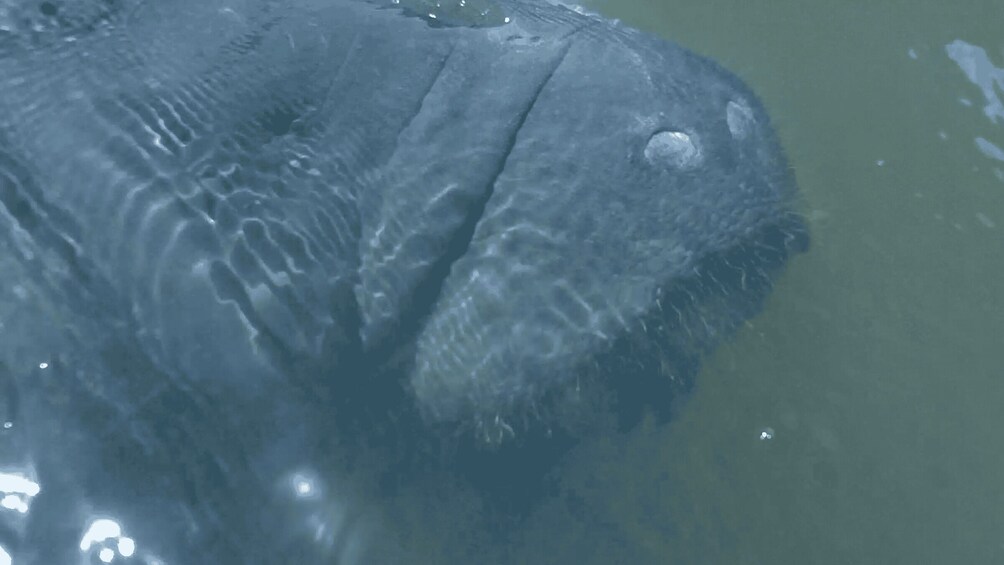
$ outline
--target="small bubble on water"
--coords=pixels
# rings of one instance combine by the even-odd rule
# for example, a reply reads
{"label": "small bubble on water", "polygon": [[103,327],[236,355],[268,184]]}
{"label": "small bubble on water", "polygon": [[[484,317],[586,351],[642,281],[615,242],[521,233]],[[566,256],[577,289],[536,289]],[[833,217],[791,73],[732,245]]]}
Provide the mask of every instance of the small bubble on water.
{"label": "small bubble on water", "polygon": [[758,438],[761,441],[766,441],[774,439],[775,432],[773,428],[769,427],[764,427],[759,431]]}

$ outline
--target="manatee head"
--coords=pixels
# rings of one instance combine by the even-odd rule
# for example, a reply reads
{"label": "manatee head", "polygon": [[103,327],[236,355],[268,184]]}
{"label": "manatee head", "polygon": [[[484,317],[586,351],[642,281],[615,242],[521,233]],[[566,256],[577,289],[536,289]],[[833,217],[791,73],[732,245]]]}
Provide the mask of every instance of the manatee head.
{"label": "manatee head", "polygon": [[668,406],[675,394],[688,388],[701,356],[758,310],[775,273],[791,253],[806,248],[807,230],[793,209],[795,184],[762,105],[743,83],[718,65],[669,43],[600,20],[584,19],[558,37],[539,30],[531,14],[518,14],[494,37],[550,61],[516,130],[463,253],[453,263],[419,336],[410,387],[429,420],[472,425],[488,440],[499,439],[542,416],[547,425],[580,418],[596,410],[596,394],[625,414],[640,397],[657,408]]}

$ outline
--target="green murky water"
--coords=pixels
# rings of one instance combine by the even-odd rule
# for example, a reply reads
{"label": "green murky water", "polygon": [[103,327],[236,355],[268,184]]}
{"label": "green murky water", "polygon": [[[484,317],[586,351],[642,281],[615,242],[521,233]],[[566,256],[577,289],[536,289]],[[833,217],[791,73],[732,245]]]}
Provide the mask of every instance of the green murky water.
{"label": "green murky water", "polygon": [[[671,426],[639,429],[626,444],[614,441],[576,453],[593,464],[571,470],[564,486],[581,497],[580,530],[547,526],[567,519],[568,508],[539,511],[526,549],[538,562],[755,564],[938,563],[1004,563],[1004,227],[1004,154],[1004,114],[994,119],[994,97],[1004,98],[1004,4],[993,2],[732,2],[721,0],[687,3],[658,0],[596,0],[587,6],[718,59],[749,82],[768,106],[796,171],[813,234],[813,250],[795,260],[776,289],[765,312],[707,363],[697,391]],[[963,72],[967,67],[989,88],[987,94]],[[947,46],[954,43],[964,56],[954,61]],[[757,435],[770,426],[774,439],[762,442]]]}

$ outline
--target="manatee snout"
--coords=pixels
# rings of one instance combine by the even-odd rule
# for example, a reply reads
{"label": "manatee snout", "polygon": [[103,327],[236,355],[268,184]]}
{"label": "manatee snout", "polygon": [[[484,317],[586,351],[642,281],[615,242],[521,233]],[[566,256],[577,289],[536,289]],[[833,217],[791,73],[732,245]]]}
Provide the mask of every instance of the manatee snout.
{"label": "manatee snout", "polygon": [[633,420],[645,404],[661,412],[690,387],[703,356],[757,313],[788,257],[807,249],[808,233],[796,209],[795,183],[765,111],[756,97],[740,80],[714,63],[673,45],[603,21],[592,21],[565,37],[562,53],[542,81],[497,175],[465,253],[454,261],[419,336],[410,388],[428,420],[480,429],[486,439],[516,434],[528,427],[590,420],[570,413],[613,409],[621,419]]}

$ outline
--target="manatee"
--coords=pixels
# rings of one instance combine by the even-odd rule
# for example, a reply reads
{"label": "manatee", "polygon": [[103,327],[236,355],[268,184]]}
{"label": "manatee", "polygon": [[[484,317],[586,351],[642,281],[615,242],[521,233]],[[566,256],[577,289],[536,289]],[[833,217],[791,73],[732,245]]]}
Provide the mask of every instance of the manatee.
{"label": "manatee", "polygon": [[747,85],[715,63],[664,40],[567,7],[529,0],[481,1],[473,16],[456,7],[439,16],[420,1],[266,0],[143,2],[136,0],[52,0],[0,4],[0,420],[1,551],[19,565],[121,560],[151,564],[389,563],[406,561],[375,509],[381,492],[351,458],[352,444],[426,442],[453,437],[495,462],[528,445],[533,459],[561,441],[582,439],[611,421],[628,427],[647,410],[662,414],[691,388],[703,357],[758,312],[789,257],[807,249],[808,233],[797,209],[796,185],[764,109]]}

